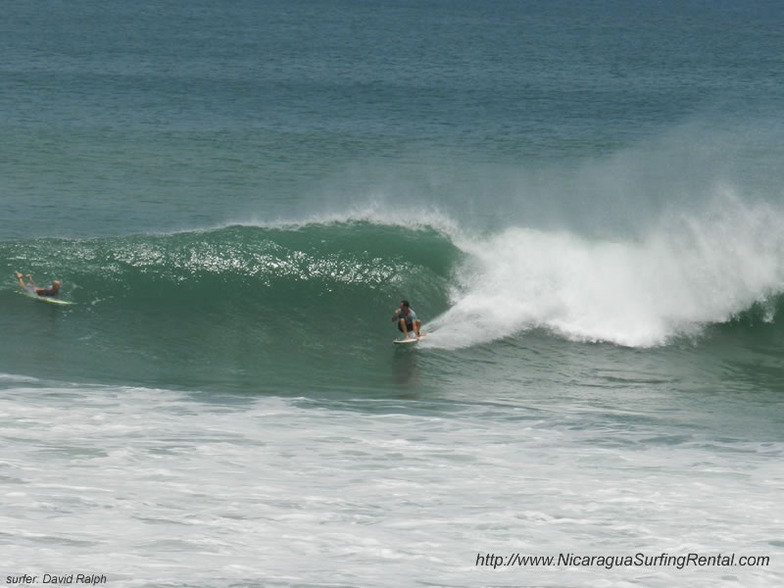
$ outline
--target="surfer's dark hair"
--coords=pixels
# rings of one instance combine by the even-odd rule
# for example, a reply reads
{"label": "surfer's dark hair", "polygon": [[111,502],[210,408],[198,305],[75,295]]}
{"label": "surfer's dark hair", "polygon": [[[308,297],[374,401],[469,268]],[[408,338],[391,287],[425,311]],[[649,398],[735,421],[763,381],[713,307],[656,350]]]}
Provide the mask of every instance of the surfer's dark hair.
{"label": "surfer's dark hair", "polygon": [[402,300],[401,302],[404,307],[408,307],[410,306],[408,301],[406,300]]}

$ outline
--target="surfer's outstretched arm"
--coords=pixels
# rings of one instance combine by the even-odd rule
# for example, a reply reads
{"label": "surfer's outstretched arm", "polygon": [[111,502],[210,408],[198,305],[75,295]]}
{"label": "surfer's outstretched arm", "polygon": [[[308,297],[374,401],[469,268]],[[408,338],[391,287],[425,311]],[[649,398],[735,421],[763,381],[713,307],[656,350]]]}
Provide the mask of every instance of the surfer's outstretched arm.
{"label": "surfer's outstretched arm", "polygon": [[24,282],[23,276],[20,272],[16,271],[15,275],[18,280],[20,287],[24,289],[26,288],[26,286]]}

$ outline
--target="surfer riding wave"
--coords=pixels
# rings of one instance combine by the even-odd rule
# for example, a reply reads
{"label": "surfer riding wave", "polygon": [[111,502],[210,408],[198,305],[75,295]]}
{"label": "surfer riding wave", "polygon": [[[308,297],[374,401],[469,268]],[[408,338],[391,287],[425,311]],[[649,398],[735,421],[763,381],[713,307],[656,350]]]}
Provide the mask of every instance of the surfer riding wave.
{"label": "surfer riding wave", "polygon": [[405,339],[409,338],[409,333],[413,332],[418,340],[420,337],[421,320],[417,316],[407,300],[403,300],[400,304],[399,308],[395,310],[392,320],[398,322],[398,328],[403,334]]}

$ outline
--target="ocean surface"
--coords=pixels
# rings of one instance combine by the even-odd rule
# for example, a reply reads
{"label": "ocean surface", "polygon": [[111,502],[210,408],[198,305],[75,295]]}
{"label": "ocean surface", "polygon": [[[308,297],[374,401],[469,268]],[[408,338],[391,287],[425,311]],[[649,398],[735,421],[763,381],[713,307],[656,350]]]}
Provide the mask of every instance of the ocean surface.
{"label": "ocean surface", "polygon": [[[768,587],[784,585],[784,8],[780,0],[597,1],[427,0],[137,0],[4,2],[0,32],[0,583],[12,585],[100,585],[123,587]],[[415,345],[397,346],[392,314],[402,299],[409,299],[430,337]],[[45,285],[59,278],[66,307],[21,296],[16,269]]]}

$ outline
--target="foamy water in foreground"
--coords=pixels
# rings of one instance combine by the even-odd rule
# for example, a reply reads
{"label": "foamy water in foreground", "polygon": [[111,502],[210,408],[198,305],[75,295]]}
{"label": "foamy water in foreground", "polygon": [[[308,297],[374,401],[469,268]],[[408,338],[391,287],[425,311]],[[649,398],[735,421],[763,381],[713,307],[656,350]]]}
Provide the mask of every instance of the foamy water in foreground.
{"label": "foamy water in foreground", "polygon": [[701,554],[772,555],[779,550],[782,444],[728,437],[663,423],[656,409],[630,413],[608,428],[601,412],[556,413],[547,406],[459,401],[447,411],[440,401],[346,401],[335,407],[304,399],[220,397],[135,388],[26,386],[6,389],[0,401],[1,463],[5,506],[2,514],[3,574],[105,573],[111,586],[285,585],[290,586],[482,586],[486,585],[631,586],[773,586],[782,580],[780,564],[759,568],[634,567],[524,566],[494,568],[477,564],[479,554],[550,556],[569,554],[603,556]]}

